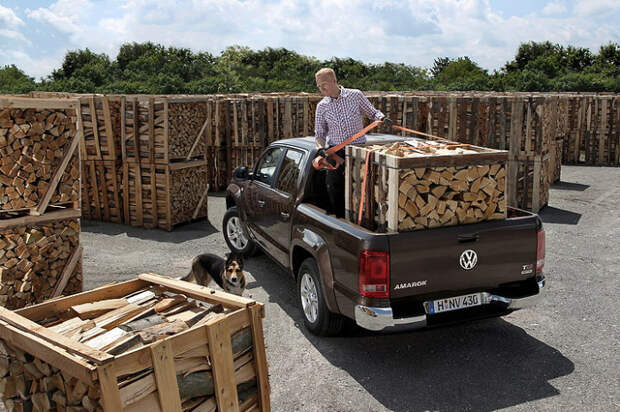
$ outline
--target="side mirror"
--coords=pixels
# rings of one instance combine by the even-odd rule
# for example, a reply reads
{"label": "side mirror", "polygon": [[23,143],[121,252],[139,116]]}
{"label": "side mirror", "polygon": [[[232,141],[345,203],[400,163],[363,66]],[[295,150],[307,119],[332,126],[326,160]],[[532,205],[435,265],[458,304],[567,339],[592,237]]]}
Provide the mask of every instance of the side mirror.
{"label": "side mirror", "polygon": [[238,180],[246,180],[250,177],[249,176],[248,168],[244,166],[240,167],[237,167],[233,172],[233,177]]}

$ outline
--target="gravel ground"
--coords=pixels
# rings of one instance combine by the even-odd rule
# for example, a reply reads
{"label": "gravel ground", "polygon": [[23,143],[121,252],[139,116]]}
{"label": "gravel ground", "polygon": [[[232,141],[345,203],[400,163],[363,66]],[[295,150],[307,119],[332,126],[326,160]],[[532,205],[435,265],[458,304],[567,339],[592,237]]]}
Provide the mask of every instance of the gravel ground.
{"label": "gravel ground", "polygon": [[[285,271],[263,255],[248,259],[245,267],[251,274],[246,293],[266,304],[265,334],[272,392],[272,410],[277,411],[339,411],[498,410],[616,410],[620,409],[619,336],[618,332],[620,255],[620,168],[563,166],[562,182],[552,187],[549,206],[541,212],[547,235],[546,275],[548,280],[546,299],[535,308],[516,312],[504,317],[433,329],[395,334],[377,334],[353,329],[340,338],[318,338],[305,331],[296,301],[294,281]],[[207,251],[224,255],[227,250],[221,231],[221,219],[226,205],[221,194],[209,198],[210,223],[205,221],[179,227],[172,233],[155,230],[143,230],[115,224],[86,221],[83,225],[85,288],[89,289],[110,281],[132,279],[138,272],[154,272],[174,276],[187,274],[193,256]]]}

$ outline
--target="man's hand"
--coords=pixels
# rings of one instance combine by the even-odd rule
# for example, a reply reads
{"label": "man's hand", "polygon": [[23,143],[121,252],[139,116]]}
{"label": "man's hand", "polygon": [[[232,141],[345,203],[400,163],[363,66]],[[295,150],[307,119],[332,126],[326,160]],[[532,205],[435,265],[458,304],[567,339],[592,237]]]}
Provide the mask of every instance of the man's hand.
{"label": "man's hand", "polygon": [[394,124],[392,120],[386,116],[381,119],[383,125],[387,127],[388,129],[392,129],[393,124]]}
{"label": "man's hand", "polygon": [[321,147],[317,151],[317,155],[325,158],[327,156],[326,149]]}

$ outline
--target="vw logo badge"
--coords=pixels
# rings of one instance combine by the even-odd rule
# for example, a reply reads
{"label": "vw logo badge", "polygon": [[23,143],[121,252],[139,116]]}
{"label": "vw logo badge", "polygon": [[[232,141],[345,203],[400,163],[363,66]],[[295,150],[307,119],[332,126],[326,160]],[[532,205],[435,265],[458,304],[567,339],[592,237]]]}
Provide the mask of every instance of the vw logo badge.
{"label": "vw logo badge", "polygon": [[475,251],[470,249],[466,250],[461,254],[459,262],[461,267],[466,270],[470,270],[474,268],[476,266],[477,262],[477,255]]}

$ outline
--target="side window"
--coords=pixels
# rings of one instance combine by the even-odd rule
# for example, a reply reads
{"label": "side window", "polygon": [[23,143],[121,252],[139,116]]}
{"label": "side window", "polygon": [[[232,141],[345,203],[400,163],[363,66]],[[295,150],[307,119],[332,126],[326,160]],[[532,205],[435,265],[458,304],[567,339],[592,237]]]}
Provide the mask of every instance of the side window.
{"label": "side window", "polygon": [[295,193],[297,188],[298,178],[300,174],[300,165],[303,158],[303,152],[295,150],[288,149],[283,160],[282,166],[278,178],[276,186],[277,189],[291,194]]}
{"label": "side window", "polygon": [[259,161],[257,165],[255,175],[255,179],[270,186],[273,181],[274,175],[280,158],[283,152],[283,148],[275,148],[268,150]]}

